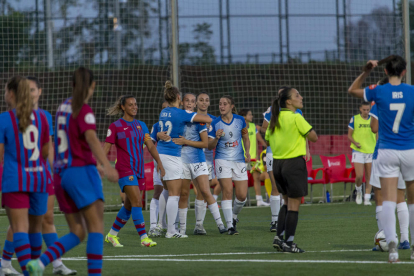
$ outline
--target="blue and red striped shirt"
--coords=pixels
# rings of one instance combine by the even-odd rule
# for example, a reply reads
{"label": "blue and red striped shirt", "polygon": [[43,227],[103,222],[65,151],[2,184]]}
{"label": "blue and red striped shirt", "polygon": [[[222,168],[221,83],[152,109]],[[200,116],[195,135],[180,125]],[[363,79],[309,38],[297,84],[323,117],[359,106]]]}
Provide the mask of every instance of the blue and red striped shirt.
{"label": "blue and red striped shirt", "polygon": [[4,168],[2,180],[2,190],[4,193],[11,192],[46,192],[47,178],[46,174],[47,170],[46,160],[42,156],[42,147],[49,142],[49,127],[46,116],[40,110],[34,110],[31,116],[32,124],[27,127],[24,133],[19,132],[19,121],[16,114],[16,109],[0,114],[0,143],[4,145],[5,150],[4,157]]}
{"label": "blue and red striped shirt", "polygon": [[145,123],[134,119],[131,123],[122,118],[109,125],[107,136],[105,142],[117,145],[116,146],[117,152],[117,161],[115,167],[119,173],[119,178],[134,175],[138,178],[144,178],[144,151],[143,146],[146,141],[151,139],[148,129]]}
{"label": "blue and red striped shirt", "polygon": [[83,105],[77,117],[73,118],[72,113],[71,98],[69,98],[60,105],[57,111],[55,119],[55,130],[54,145],[55,149],[54,170],[55,173],[60,173],[65,169],[71,167],[80,167],[90,165],[96,165],[96,161],[93,157],[92,152],[86,140],[84,133],[88,130],[96,130],[96,119],[90,106],[86,104]]}

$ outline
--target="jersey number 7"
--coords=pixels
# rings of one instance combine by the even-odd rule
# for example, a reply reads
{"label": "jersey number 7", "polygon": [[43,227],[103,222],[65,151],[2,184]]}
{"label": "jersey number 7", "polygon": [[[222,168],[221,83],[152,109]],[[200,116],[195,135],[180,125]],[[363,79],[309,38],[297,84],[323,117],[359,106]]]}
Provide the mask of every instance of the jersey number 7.
{"label": "jersey number 7", "polygon": [[393,126],[392,131],[397,134],[399,132],[399,128],[404,111],[406,106],[405,103],[392,103],[394,104],[390,104],[390,110],[393,111],[397,111]]}

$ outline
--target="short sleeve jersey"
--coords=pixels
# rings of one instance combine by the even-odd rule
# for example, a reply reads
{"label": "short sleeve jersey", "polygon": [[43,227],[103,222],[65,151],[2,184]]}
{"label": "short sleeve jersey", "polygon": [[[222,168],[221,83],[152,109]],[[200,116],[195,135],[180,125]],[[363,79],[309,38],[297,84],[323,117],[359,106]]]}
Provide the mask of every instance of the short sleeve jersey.
{"label": "short sleeve jersey", "polygon": [[[187,123],[192,122],[197,113],[189,112],[173,107],[167,107],[161,111],[159,118],[159,122],[158,131],[160,132],[167,131],[167,134],[172,138],[178,138],[183,135],[184,131],[184,127]],[[157,149],[159,154],[181,157],[181,152],[182,146],[175,144],[172,140],[168,141],[164,141],[160,140],[157,145]]]}
{"label": "short sleeve jersey", "polygon": [[[212,164],[214,159],[214,150],[210,150],[207,148],[203,148],[206,160],[207,163]],[[214,121],[216,118],[216,117],[210,114],[207,115]],[[208,130],[209,132],[212,128],[211,124],[207,127],[209,128]]]}
{"label": "short sleeve jersey", "polygon": [[[197,148],[190,146],[184,145],[181,152],[182,162],[187,164],[196,163],[207,162],[202,148]],[[187,140],[196,141],[201,141],[200,134],[205,131],[207,131],[206,124],[200,123],[187,123],[184,128],[184,133],[183,137]]]}
{"label": "short sleeve jersey", "polygon": [[[371,109],[369,115],[373,118],[377,119],[378,121],[378,113],[376,104],[374,104]],[[375,147],[373,155],[373,160],[376,160],[378,155],[378,146],[379,144],[377,140]]]}
{"label": "short sleeve jersey", "polygon": [[300,115],[288,109],[282,108],[279,117],[280,128],[275,127],[274,132],[272,133],[269,125],[264,139],[269,142],[273,155],[273,159],[289,159],[306,155],[306,135],[312,130],[312,126]]}
{"label": "short sleeve jersey", "polygon": [[105,142],[115,144],[117,151],[117,161],[115,167],[118,170],[120,178],[133,175],[140,179],[144,178],[144,143],[151,139],[149,133],[148,129],[145,123],[135,119],[130,122],[121,118],[109,126]]}
{"label": "short sleeve jersey", "polygon": [[75,119],[72,114],[71,98],[66,100],[58,107],[55,119],[55,132],[56,134],[54,138],[55,149],[54,172],[57,173],[61,173],[64,169],[72,167],[80,167],[90,165],[97,165],[91,150],[85,138],[85,132],[88,130],[96,130],[96,120],[93,112],[91,108],[88,104],[83,104],[77,117]]}
{"label": "short sleeve jersey", "polygon": [[13,110],[0,114],[0,143],[4,145],[4,168],[2,180],[2,190],[4,193],[11,192],[46,192],[46,186],[48,181],[46,172],[47,168],[46,160],[42,156],[42,150],[44,145],[49,142],[49,127],[46,116],[40,110],[33,110],[31,117],[32,122],[26,129],[24,133],[20,132],[19,127],[19,120],[17,117],[15,108]]}
{"label": "short sleeve jersey", "polygon": [[377,106],[379,126],[379,137],[378,142],[379,144],[378,149],[384,149],[405,150],[414,149],[414,90],[413,86],[405,84],[394,86],[389,83],[387,84],[378,86],[372,85],[364,89],[364,97],[366,101],[375,101]]}
{"label": "short sleeve jersey", "polygon": [[245,119],[241,116],[234,114],[231,123],[226,123],[222,120],[221,116],[216,118],[211,124],[212,127],[209,133],[209,138],[216,138],[216,133],[219,129],[223,129],[224,135],[218,141],[216,148],[216,152],[215,159],[220,159],[230,161],[241,162],[245,163],[244,151],[242,145],[242,129],[246,128],[246,124]]}

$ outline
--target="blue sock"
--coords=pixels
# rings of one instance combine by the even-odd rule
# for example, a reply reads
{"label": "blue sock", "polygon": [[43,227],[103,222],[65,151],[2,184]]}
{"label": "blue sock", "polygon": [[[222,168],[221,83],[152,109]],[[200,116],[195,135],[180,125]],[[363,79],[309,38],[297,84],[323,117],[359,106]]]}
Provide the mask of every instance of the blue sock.
{"label": "blue sock", "polygon": [[42,249],[42,235],[39,231],[39,233],[29,233],[29,237],[31,248],[31,259],[37,259],[40,257]]}
{"label": "blue sock", "polygon": [[47,247],[49,247],[57,241],[58,241],[58,237],[57,233],[46,233],[48,234],[43,234],[43,240],[44,240]]}
{"label": "blue sock", "polygon": [[76,246],[80,243],[80,239],[74,234],[70,233],[62,237],[52,245],[48,247],[48,248],[40,257],[41,262],[46,266],[50,263],[57,259],[61,258],[62,255]]}
{"label": "blue sock", "polygon": [[131,211],[128,211],[123,205],[122,207],[119,211],[111,229],[116,232],[119,232],[123,227],[129,219],[131,215]]}
{"label": "blue sock", "polygon": [[[13,242],[6,240],[5,241],[3,251],[2,259],[6,261],[11,261],[11,259],[14,253],[14,247]],[[0,263],[0,268],[1,266],[1,261]]]}
{"label": "blue sock", "polygon": [[88,271],[88,275],[91,276],[100,276],[101,274],[103,262],[102,260],[103,250],[103,243],[104,239],[103,234],[99,233],[89,233],[88,237],[87,246]]}
{"label": "blue sock", "polygon": [[145,229],[145,223],[141,207],[132,207],[132,209],[131,211],[134,224],[137,231],[141,238],[145,238],[147,235]]}
{"label": "blue sock", "polygon": [[19,263],[21,267],[22,271],[25,276],[29,276],[28,272],[26,269],[26,265],[31,259],[31,248],[30,243],[29,236],[27,233],[19,232],[13,234],[13,243],[16,255]]}

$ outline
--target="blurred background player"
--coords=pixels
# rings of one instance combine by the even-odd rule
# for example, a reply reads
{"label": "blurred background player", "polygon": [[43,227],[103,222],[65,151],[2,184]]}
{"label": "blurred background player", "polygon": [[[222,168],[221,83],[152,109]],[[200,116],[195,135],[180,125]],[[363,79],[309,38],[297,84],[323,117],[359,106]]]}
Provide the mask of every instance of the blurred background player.
{"label": "blurred background player", "polygon": [[362,102],[359,107],[360,114],[356,115],[352,117],[348,126],[348,139],[351,143],[352,153],[352,163],[354,164],[356,177],[355,179],[356,187],[356,204],[362,204],[362,184],[365,168],[365,177],[366,181],[365,186],[364,205],[372,205],[370,201],[371,197],[371,187],[370,182],[372,159],[372,155],[374,151],[376,142],[376,135],[372,132],[370,127],[371,117],[369,113],[372,105],[368,102]]}
{"label": "blurred background player", "polygon": [[54,180],[56,196],[61,209],[64,213],[69,226],[70,233],[62,237],[47,249],[38,260],[31,260],[26,267],[31,275],[42,275],[46,266],[79,244],[86,236],[86,226],[88,233],[88,237],[86,250],[88,271],[89,275],[101,275],[102,268],[103,238],[104,223],[103,219],[104,199],[102,188],[102,182],[97,169],[94,156],[103,167],[102,173],[106,175],[111,182],[118,182],[118,173],[110,164],[104,153],[96,133],[96,120],[92,110],[87,103],[92,96],[96,85],[92,71],[80,66],[73,74],[73,92],[72,97],[65,100],[57,109],[55,128],[55,144]]}
{"label": "blurred background player", "polygon": [[0,114],[0,164],[4,160],[4,170],[2,178],[2,206],[6,211],[13,234],[13,244],[16,255],[24,275],[28,275],[27,264],[33,258],[38,258],[41,252],[42,244],[42,219],[47,210],[48,195],[47,190],[48,179],[46,162],[49,152],[50,141],[49,136],[49,127],[45,113],[38,109],[34,110],[32,97],[30,93],[30,82],[24,77],[13,77],[6,83],[4,99],[9,111]]}
{"label": "blurred background player", "polygon": [[[188,200],[191,181],[198,192],[195,204],[196,224],[193,234],[197,235],[206,235],[203,223],[205,215],[205,205],[204,200],[206,201],[219,229],[220,233],[227,232],[221,219],[220,212],[217,204],[214,198],[211,194],[209,186],[209,173],[203,149],[208,147],[208,137],[206,124],[200,123],[187,123],[184,129],[184,136],[172,139],[175,144],[183,145],[181,154],[183,163],[182,190],[179,203],[180,233],[185,236],[188,205]],[[188,93],[184,95],[182,104],[185,110],[193,113],[196,105],[196,95]]]}
{"label": "blurred background player", "polygon": [[[221,186],[223,195],[222,200],[222,209],[227,225],[228,235],[239,235],[235,225],[238,221],[238,215],[242,209],[246,202],[248,189],[246,163],[250,163],[250,145],[247,125],[243,117],[236,114],[235,104],[232,97],[227,95],[220,98],[219,107],[221,115],[211,123],[212,128],[209,133],[209,150],[216,149],[215,164],[216,174]],[[235,193],[234,207],[232,209],[233,185],[234,181]],[[244,144],[245,152],[242,146],[242,139]]]}
{"label": "blurred background player", "polygon": [[144,143],[153,158],[157,161],[158,165],[154,170],[159,171],[162,176],[165,174],[163,166],[160,159],[156,148],[151,140],[147,126],[144,122],[134,119],[138,109],[135,97],[131,95],[126,95],[119,98],[108,110],[108,115],[113,116],[123,116],[110,125],[107,134],[104,146],[104,151],[107,156],[113,144],[116,146],[117,160],[115,167],[118,171],[120,177],[118,183],[121,189],[125,194],[125,200],[124,204],[118,213],[112,227],[104,240],[110,243],[115,247],[124,247],[119,242],[118,233],[127,222],[131,216],[133,220],[135,227],[141,239],[141,245],[147,247],[152,247],[158,244],[151,240],[148,236],[145,230],[145,223],[142,211],[142,201],[139,186],[139,181],[145,181],[144,158]]}
{"label": "blurred background player", "polygon": [[299,209],[302,197],[307,195],[308,187],[306,162],[303,157],[307,151],[307,138],[312,142],[316,142],[318,138],[312,127],[296,110],[303,107],[303,98],[296,89],[288,87],[281,91],[273,102],[271,111],[272,113],[270,124],[266,132],[265,139],[271,147],[273,155],[273,173],[279,190],[282,194],[284,199],[284,205],[281,209],[278,218],[277,233],[274,239],[273,246],[279,251],[294,253],[301,253],[305,252],[293,243],[298,221]]}
{"label": "blurred background player", "polygon": [[[183,168],[181,153],[182,146],[176,144],[170,139],[166,141],[160,139],[157,145],[157,149],[163,162],[163,165],[165,169],[165,175],[163,179],[166,183],[168,189],[169,195],[166,208],[167,212],[168,226],[168,230],[166,234],[166,238],[186,238],[178,232],[177,232],[175,227],[178,209],[178,203],[181,191],[182,181],[181,179]],[[183,135],[184,128],[185,124],[190,122],[209,123],[212,121],[210,117],[189,112],[179,109],[181,101],[181,96],[178,88],[174,87],[170,81],[167,81],[165,85],[164,96],[169,106],[161,111],[159,119],[159,134],[162,132],[172,138],[178,138]]]}
{"label": "blurred background player", "polygon": [[252,113],[250,109],[243,109],[239,111],[239,115],[245,119],[248,129],[250,145],[250,152],[251,159],[250,163],[246,163],[247,170],[249,170],[253,178],[254,182],[254,190],[255,188],[257,206],[269,206],[270,204],[263,201],[263,198],[261,190],[260,172],[257,168],[260,162],[259,149],[259,143],[266,147],[266,144],[259,132],[256,128],[256,125],[252,122],[253,118]]}

